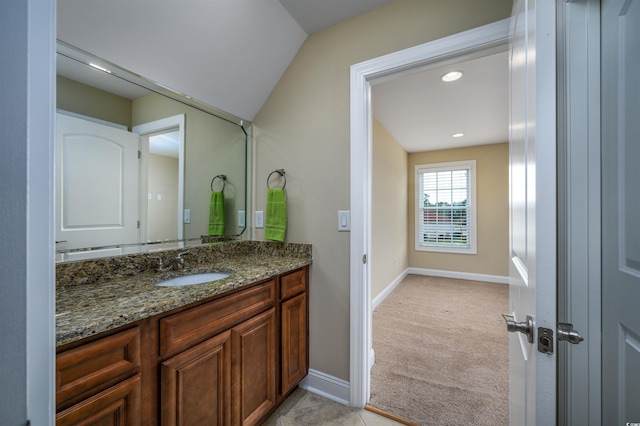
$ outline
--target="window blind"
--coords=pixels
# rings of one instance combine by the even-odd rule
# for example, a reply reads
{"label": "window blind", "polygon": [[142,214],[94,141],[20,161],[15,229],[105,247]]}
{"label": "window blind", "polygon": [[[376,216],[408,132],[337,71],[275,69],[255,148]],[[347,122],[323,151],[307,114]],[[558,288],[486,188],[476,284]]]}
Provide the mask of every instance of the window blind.
{"label": "window blind", "polygon": [[470,211],[470,170],[466,169],[427,171],[418,174],[420,200],[418,212],[419,216],[419,231],[418,236],[420,245],[429,246],[465,248],[470,247],[470,225],[469,221]]}

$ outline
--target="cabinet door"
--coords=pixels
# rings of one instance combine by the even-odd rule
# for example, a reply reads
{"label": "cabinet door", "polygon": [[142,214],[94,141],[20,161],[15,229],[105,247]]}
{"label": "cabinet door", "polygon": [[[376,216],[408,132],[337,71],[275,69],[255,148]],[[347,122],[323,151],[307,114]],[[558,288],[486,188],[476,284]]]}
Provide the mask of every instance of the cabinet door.
{"label": "cabinet door", "polygon": [[161,368],[161,417],[163,426],[174,425],[178,426],[199,425],[226,425],[230,424],[231,392],[231,338],[231,332],[227,331],[208,340],[163,362]]}
{"label": "cabinet door", "polygon": [[307,335],[307,297],[305,292],[295,297],[282,303],[281,308],[281,355],[282,359],[281,372],[281,379],[282,387],[281,391],[283,395],[293,388],[307,373],[308,366]]}
{"label": "cabinet door", "polygon": [[66,426],[70,425],[79,426],[89,425],[102,426],[127,426],[140,425],[140,373],[79,403],[59,413],[56,418],[56,426]]}
{"label": "cabinet door", "polygon": [[277,386],[276,381],[276,344],[277,336],[275,307],[237,326],[232,329],[233,361],[232,367],[233,389],[232,406],[233,404],[232,425],[255,425],[275,406]]}

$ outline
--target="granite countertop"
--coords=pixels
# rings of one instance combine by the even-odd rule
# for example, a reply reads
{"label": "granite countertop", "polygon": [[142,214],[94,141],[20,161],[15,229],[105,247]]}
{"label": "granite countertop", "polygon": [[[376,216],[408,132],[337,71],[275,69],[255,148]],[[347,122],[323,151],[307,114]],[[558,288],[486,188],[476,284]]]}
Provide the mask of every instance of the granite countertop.
{"label": "granite countertop", "polygon": [[[152,253],[56,264],[56,344],[59,346],[218,295],[311,264],[311,245],[305,244],[245,241],[239,242],[202,246]],[[158,287],[156,283],[178,276],[206,272],[230,272],[229,277],[212,282],[181,287]],[[162,258],[165,265],[181,253],[190,253],[182,256],[185,260],[184,268],[172,271],[158,272],[158,257]]]}

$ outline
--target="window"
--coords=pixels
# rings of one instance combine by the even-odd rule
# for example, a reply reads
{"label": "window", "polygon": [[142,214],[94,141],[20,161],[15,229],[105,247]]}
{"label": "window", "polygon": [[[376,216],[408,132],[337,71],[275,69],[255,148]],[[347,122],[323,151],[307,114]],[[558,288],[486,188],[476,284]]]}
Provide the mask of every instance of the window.
{"label": "window", "polygon": [[470,254],[477,254],[476,235],[475,160],[458,162],[416,165],[416,206],[415,249],[421,251],[431,251]]}

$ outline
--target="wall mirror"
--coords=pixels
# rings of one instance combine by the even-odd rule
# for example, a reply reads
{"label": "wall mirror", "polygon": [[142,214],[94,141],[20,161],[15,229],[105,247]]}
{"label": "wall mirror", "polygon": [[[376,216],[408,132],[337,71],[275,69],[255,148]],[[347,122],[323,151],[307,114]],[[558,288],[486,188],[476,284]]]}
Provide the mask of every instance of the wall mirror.
{"label": "wall mirror", "polygon": [[180,242],[196,245],[204,235],[210,241],[222,241],[242,238],[246,230],[245,215],[248,200],[247,173],[248,146],[251,134],[251,124],[130,72],[122,68],[59,41],[57,51],[56,174],[56,249],[59,260],[73,260],[81,257],[80,253],[89,251],[107,256],[125,253],[123,247],[156,246]]}

